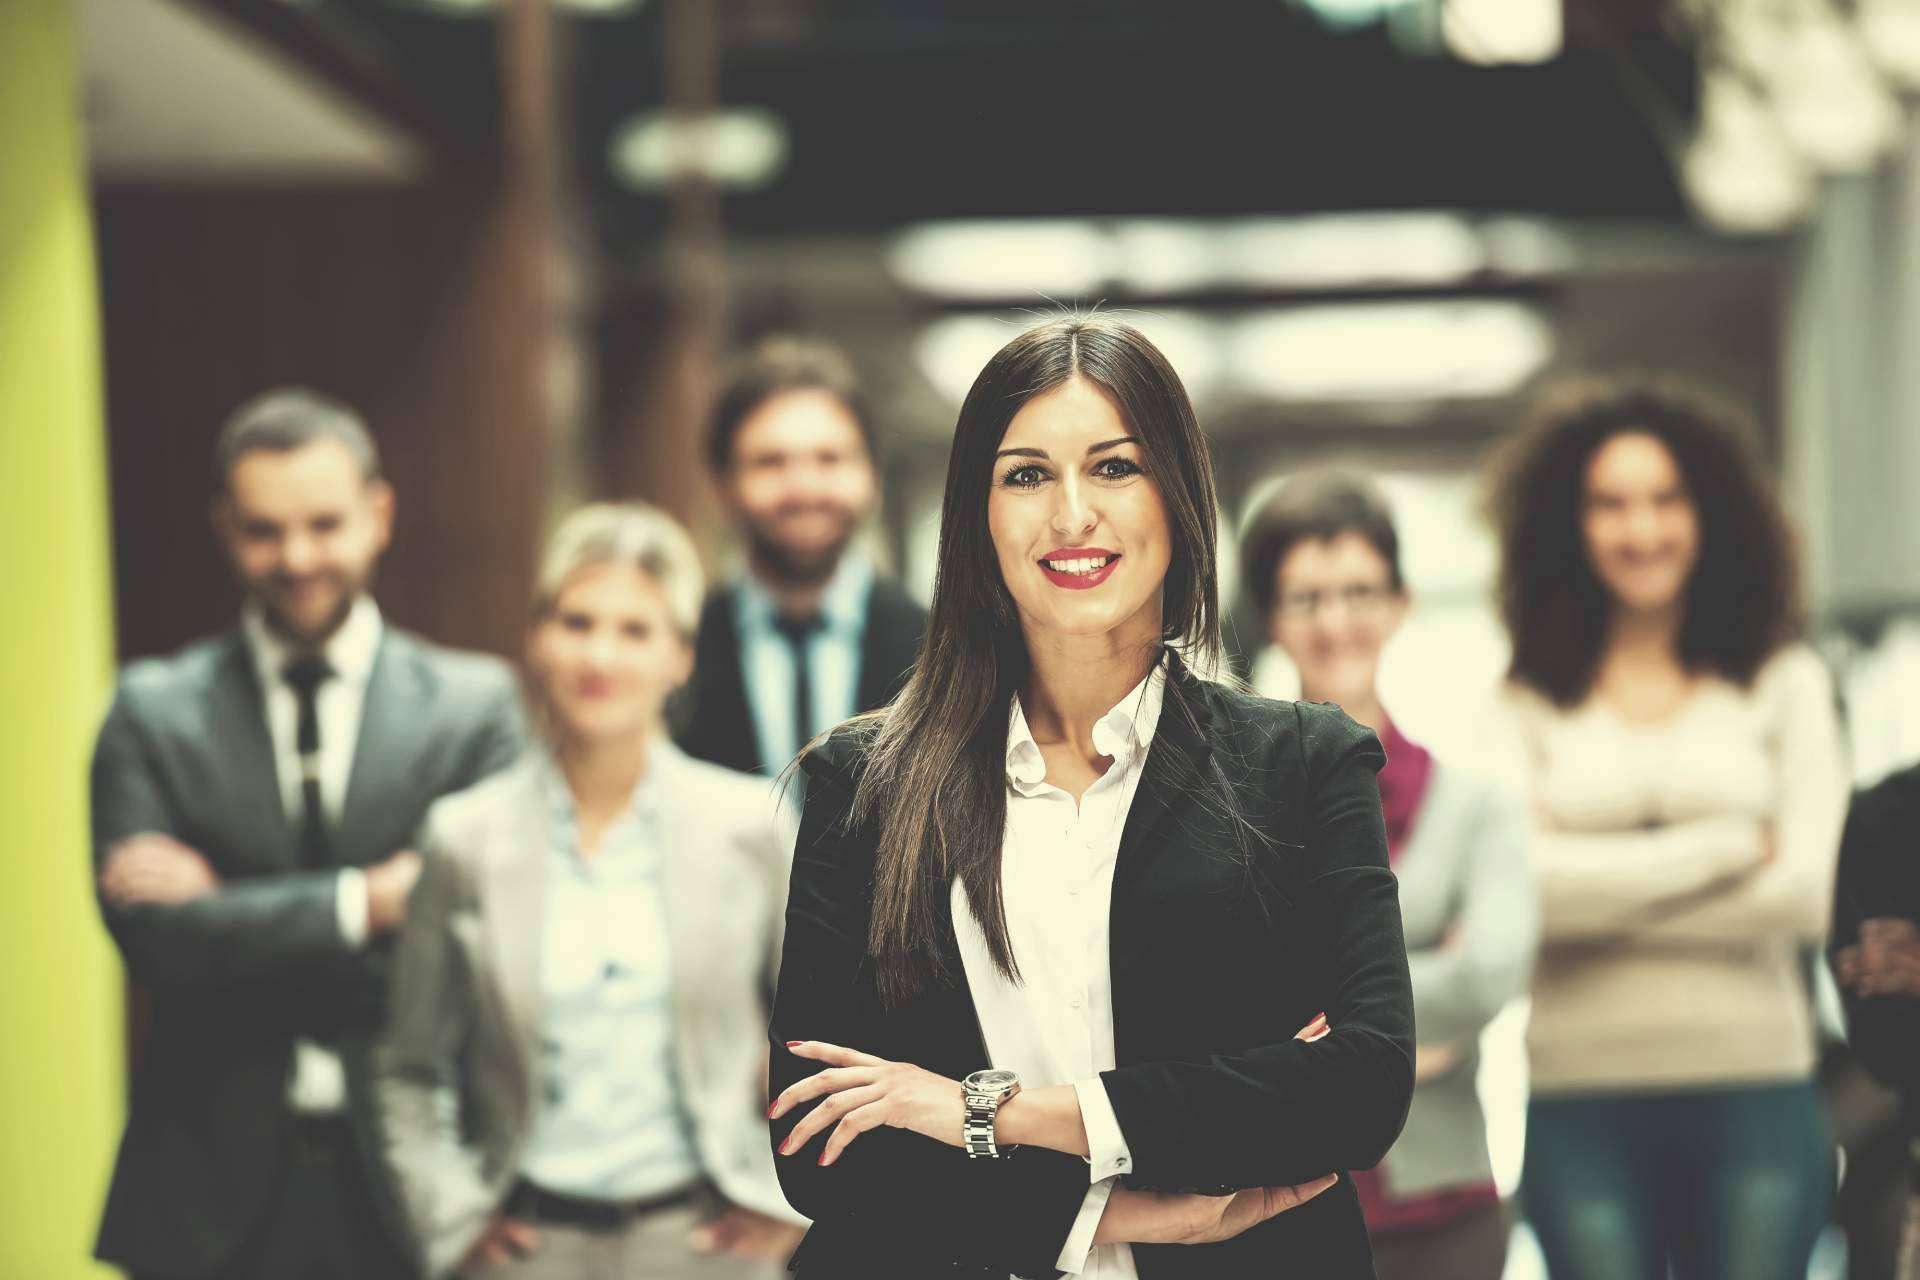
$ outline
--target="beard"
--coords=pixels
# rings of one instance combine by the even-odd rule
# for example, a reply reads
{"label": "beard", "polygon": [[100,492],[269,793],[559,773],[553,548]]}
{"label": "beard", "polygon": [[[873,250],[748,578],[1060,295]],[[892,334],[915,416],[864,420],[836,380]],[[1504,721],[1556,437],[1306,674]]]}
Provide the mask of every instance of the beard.
{"label": "beard", "polygon": [[860,519],[852,514],[841,513],[843,518],[835,535],[822,544],[800,547],[781,541],[768,524],[747,519],[744,523],[744,532],[751,561],[764,573],[785,584],[798,587],[818,586],[832,577],[857,532]]}
{"label": "beard", "polygon": [[341,573],[325,574],[325,579],[337,596],[324,614],[316,620],[300,617],[291,607],[292,585],[273,577],[255,585],[252,594],[270,628],[297,647],[305,649],[318,649],[344,624],[367,583],[367,578]]}

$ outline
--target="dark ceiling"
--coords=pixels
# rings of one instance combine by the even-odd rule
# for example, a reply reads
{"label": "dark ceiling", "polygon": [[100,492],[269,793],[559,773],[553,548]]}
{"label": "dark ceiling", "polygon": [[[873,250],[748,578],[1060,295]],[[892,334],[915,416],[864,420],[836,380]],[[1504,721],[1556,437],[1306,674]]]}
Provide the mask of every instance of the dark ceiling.
{"label": "dark ceiling", "polygon": [[[710,0],[721,8],[720,101],[769,108],[787,124],[791,149],[783,174],[767,189],[726,199],[728,228],[747,233],[867,232],[926,218],[1109,214],[1231,215],[1367,208],[1445,208],[1681,219],[1685,213],[1656,124],[1685,118],[1692,72],[1685,53],[1653,37],[1581,42],[1552,64],[1495,70],[1402,53],[1381,26],[1337,33],[1279,0]],[[663,223],[662,201],[623,190],[607,167],[608,142],[623,120],[664,100],[664,3],[651,0],[629,16],[564,19],[575,167],[606,246],[617,251],[649,244]],[[431,13],[417,0],[326,0],[322,10],[379,47],[457,120],[489,130],[498,115],[492,20]]]}

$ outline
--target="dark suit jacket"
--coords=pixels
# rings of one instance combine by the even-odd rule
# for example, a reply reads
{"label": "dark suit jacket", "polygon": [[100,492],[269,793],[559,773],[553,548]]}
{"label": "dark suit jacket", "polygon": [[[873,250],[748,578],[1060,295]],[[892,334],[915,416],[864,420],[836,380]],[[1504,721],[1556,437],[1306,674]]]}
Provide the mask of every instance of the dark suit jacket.
{"label": "dark suit jacket", "polygon": [[[1401,1130],[1412,1091],[1413,1010],[1395,879],[1389,868],[1375,773],[1384,758],[1374,736],[1329,705],[1273,703],[1195,679],[1172,658],[1167,697],[1118,852],[1111,902],[1111,973],[1118,1068],[1102,1076],[1132,1155],[1131,1188],[1209,1191],[1302,1183],[1327,1172],[1376,1165]],[[906,1130],[865,1132],[831,1168],[815,1165],[825,1135],[777,1164],[789,1202],[815,1222],[795,1259],[804,1277],[946,1275],[961,1270],[1048,1277],[1090,1183],[1081,1157],[1032,1148],[984,1161]],[[791,885],[783,959],[771,1032],[774,1093],[818,1069],[784,1050],[786,1040],[819,1039],[919,1065],[956,1080],[989,1063],[948,917],[933,941],[949,976],[894,1010],[881,1007],[866,949],[876,837],[871,825],[846,829],[863,747],[844,731],[804,761],[808,792]],[[1357,1194],[1345,1178],[1335,1188],[1231,1241],[1205,1246],[1134,1246],[1144,1280],[1295,1275],[1323,1280],[1373,1275]],[[1247,859],[1216,799],[1223,781],[1263,841]],[[1333,1032],[1311,1046],[1292,1037],[1323,1009]],[[771,1126],[775,1150],[809,1107],[800,1107]]]}
{"label": "dark suit jacket", "polygon": [[[371,1187],[385,1202],[397,1242],[413,1252],[385,1168],[370,1089],[367,1046],[384,1019],[388,948],[377,944],[353,951],[341,939],[336,916],[336,871],[300,869],[296,834],[285,813],[259,684],[243,635],[237,631],[126,669],[98,740],[91,773],[95,869],[117,839],[143,832],[163,832],[202,852],[224,881],[217,893],[181,906],[102,910],[132,978],[153,996],[153,1022],[97,1244],[98,1256],[133,1270],[184,1276],[217,1273],[267,1208],[288,1154],[287,1092],[295,1038],[316,1037],[341,1052],[348,1073],[349,1101]],[[523,735],[511,670],[495,659],[443,650],[387,628],[370,678],[344,811],[331,845],[340,866],[371,864],[410,844],[428,806],[439,796],[468,786],[516,757]]]}
{"label": "dark suit jacket", "polygon": [[[745,772],[782,768],[786,761],[762,762],[743,671],[737,616],[737,587],[728,586],[712,592],[705,603],[699,625],[694,676],[675,710],[676,741],[688,755]],[[875,576],[868,599],[855,713],[877,709],[891,700],[903,684],[918,653],[926,622],[926,612],[892,579]]]}
{"label": "dark suit jacket", "polygon": [[[1872,917],[1897,917],[1920,923],[1920,764],[1894,774],[1854,796],[1842,837],[1829,948],[1830,954],[1858,942],[1861,922]],[[1851,1048],[1871,1072],[1886,1085],[1910,1094],[1920,1092],[1920,999],[1898,996],[1860,997],[1842,987]]]}

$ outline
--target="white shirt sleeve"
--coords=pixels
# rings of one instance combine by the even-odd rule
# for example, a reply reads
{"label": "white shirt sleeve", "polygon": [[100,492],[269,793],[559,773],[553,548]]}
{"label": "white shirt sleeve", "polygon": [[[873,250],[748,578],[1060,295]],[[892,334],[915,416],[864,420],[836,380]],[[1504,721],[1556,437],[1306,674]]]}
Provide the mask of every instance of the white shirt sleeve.
{"label": "white shirt sleeve", "polygon": [[1103,1082],[1096,1076],[1073,1084],[1089,1144],[1088,1166],[1093,1181],[1055,1265],[1062,1272],[1076,1274],[1084,1268],[1097,1229],[1118,1176],[1131,1169],[1130,1152]]}
{"label": "white shirt sleeve", "polygon": [[1131,1168],[1130,1151],[1103,1083],[1098,1076],[1074,1083],[1074,1087],[1089,1145],[1090,1176],[1092,1181],[1099,1182],[1127,1173]]}
{"label": "white shirt sleeve", "polygon": [[350,948],[360,948],[366,943],[370,930],[368,889],[365,872],[357,868],[346,868],[339,873],[336,894],[336,906],[337,920],[342,938]]}
{"label": "white shirt sleeve", "polygon": [[1116,1181],[1110,1179],[1094,1183],[1089,1189],[1073,1226],[1055,1263],[1056,1269],[1069,1274],[1077,1274],[1083,1270],[1092,1247],[1095,1234]]}

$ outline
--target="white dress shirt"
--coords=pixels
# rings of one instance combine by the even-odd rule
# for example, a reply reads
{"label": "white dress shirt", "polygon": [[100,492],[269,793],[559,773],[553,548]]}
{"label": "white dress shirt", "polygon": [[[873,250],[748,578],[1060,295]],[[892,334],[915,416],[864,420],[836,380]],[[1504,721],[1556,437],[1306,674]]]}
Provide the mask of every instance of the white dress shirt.
{"label": "white dress shirt", "polygon": [[[379,610],[370,598],[361,597],[321,652],[335,674],[320,685],[315,696],[320,738],[319,782],[323,805],[331,826],[337,827],[344,808],[365,697],[384,628]],[[281,673],[297,653],[273,631],[257,608],[249,607],[243,615],[243,630],[260,682],[274,755],[275,770],[289,822],[297,828],[304,819],[303,772],[297,744],[299,698]],[[345,1071],[338,1056],[314,1042],[298,1040],[288,1097],[291,1107],[306,1114],[340,1111],[346,1100]],[[351,867],[338,872],[336,903],[341,936],[351,948],[364,945],[369,931],[367,888],[364,872]]]}
{"label": "white dress shirt", "polygon": [[542,1019],[535,1117],[518,1171],[548,1191],[601,1200],[641,1200],[685,1189],[701,1180],[702,1164],[674,1054],[673,981],[664,880],[669,839],[661,798],[660,751],[623,811],[605,831],[591,857],[583,851],[573,795],[556,763],[543,758],[542,782],[550,807],[540,983]]}
{"label": "white dress shirt", "polygon": [[997,971],[961,883],[954,883],[952,909],[964,967],[992,1066],[1017,1072],[1024,1088],[1073,1084],[1089,1142],[1090,1188],[1058,1259],[1057,1268],[1097,1280],[1137,1280],[1129,1244],[1091,1245],[1117,1177],[1131,1169],[1129,1149],[1098,1073],[1116,1067],[1109,953],[1111,894],[1118,848],[1160,715],[1164,691],[1164,663],[1160,665],[1092,727],[1093,747],[1113,762],[1079,799],[1045,781],[1046,765],[1016,696],[1012,709],[1007,744],[1008,808],[1002,859],[1002,892],[1011,946],[1023,981],[1015,986]]}

